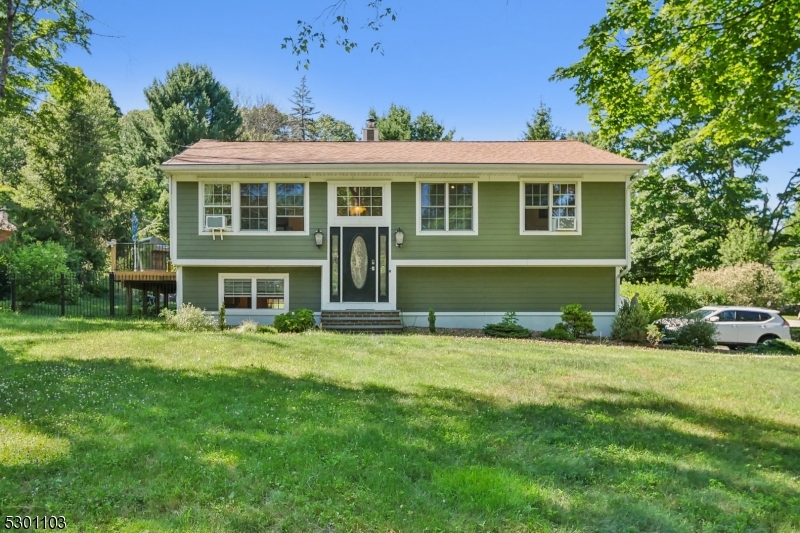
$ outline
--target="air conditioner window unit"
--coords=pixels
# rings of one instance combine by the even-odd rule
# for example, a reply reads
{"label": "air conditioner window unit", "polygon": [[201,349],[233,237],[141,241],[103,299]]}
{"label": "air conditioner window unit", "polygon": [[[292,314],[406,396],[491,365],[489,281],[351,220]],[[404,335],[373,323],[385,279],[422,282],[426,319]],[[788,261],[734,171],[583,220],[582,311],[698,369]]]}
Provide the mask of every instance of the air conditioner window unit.
{"label": "air conditioner window unit", "polygon": [[555,230],[560,231],[572,231],[576,230],[576,217],[560,217],[555,219]]}
{"label": "air conditioner window unit", "polygon": [[216,240],[215,239],[216,232],[219,232],[222,240],[222,232],[227,229],[227,220],[226,216],[222,215],[207,215],[205,219],[205,225],[207,229],[211,231],[212,235],[212,239]]}

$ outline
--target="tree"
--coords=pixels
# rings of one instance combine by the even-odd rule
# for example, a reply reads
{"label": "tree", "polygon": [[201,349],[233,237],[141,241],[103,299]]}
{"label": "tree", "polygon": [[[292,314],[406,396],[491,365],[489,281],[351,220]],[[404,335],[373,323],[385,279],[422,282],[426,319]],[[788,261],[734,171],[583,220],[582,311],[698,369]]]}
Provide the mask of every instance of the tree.
{"label": "tree", "polygon": [[757,227],[752,221],[745,219],[730,221],[727,228],[727,234],[719,247],[720,266],[733,266],[745,263],[759,263],[766,264],[769,257],[769,251],[764,232]]}
{"label": "tree", "polygon": [[525,123],[527,128],[523,135],[522,140],[560,140],[566,138],[564,130],[554,125],[552,118],[551,108],[545,105],[541,100],[539,107],[534,113],[531,121]]}
{"label": "tree", "polygon": [[[324,31],[317,30],[314,25],[321,20],[323,26],[329,21],[345,35],[338,34],[334,42],[348,53],[357,47],[358,43],[347,36],[350,29],[350,19],[347,14],[348,0],[336,0],[326,8],[311,22],[303,20],[297,20],[297,35],[284,37],[281,49],[289,49],[295,56],[308,55],[310,45],[317,44],[320,48],[324,48],[328,40]],[[365,5],[368,14],[363,18],[366,22],[360,27],[374,31],[381,30],[384,20],[388,19],[392,21],[396,20],[396,12],[390,7],[384,7],[384,0],[368,0]],[[377,51],[383,55],[382,45],[379,41],[375,41],[370,48],[371,53]],[[303,65],[307,70],[310,65],[310,61],[307,57]],[[296,66],[297,70],[302,62],[298,59]]]}
{"label": "tree", "polygon": [[113,160],[119,149],[119,119],[121,114],[106,87],[84,78],[82,91],[64,90],[57,86],[51,87],[52,97],[44,101],[32,118],[30,130],[27,140],[27,165],[24,171],[24,182],[17,188],[14,199],[18,205],[18,226],[21,233],[36,240],[59,242],[75,252],[81,261],[89,261],[95,267],[102,267],[105,261],[104,240],[110,229],[115,200],[121,196],[125,184],[113,173]]}
{"label": "tree", "polygon": [[379,117],[375,110],[371,109],[369,113],[370,118],[376,120],[380,139],[385,140],[443,141],[451,141],[455,133],[455,128],[445,133],[444,125],[436,121],[434,117],[425,111],[412,120],[409,108],[392,103],[387,113]]}
{"label": "tree", "polygon": [[62,83],[79,81],[79,77],[75,77],[75,71],[61,61],[62,54],[73,44],[87,51],[89,38],[92,33],[88,26],[93,18],[78,7],[74,0],[0,0],[0,29],[2,36],[0,47],[2,54],[0,61],[0,115],[27,110],[45,87],[61,77]]}
{"label": "tree", "polygon": [[800,122],[800,64],[795,60],[800,46],[800,0],[711,0],[700,2],[611,0],[604,18],[592,27],[582,46],[587,54],[571,67],[558,69],[552,79],[573,81],[579,103],[589,106],[590,119],[603,142],[618,147],[623,154],[650,163],[649,173],[634,185],[634,274],[645,278],[666,277],[686,283],[695,269],[712,267],[719,261],[717,252],[731,220],[751,219],[762,232],[769,231],[768,246],[772,249],[781,245],[786,219],[797,199],[797,183],[790,182],[775,208],[762,184],[768,179],[760,172],[764,161],[790,144],[785,137],[790,127]]}
{"label": "tree", "polygon": [[289,127],[289,117],[278,109],[275,105],[260,96],[253,104],[243,98],[238,105],[242,120],[239,136],[241,140],[259,141],[286,140],[291,134]]}
{"label": "tree", "polygon": [[357,137],[353,128],[349,123],[335,119],[332,115],[324,114],[310,124],[309,135],[311,140],[320,141],[356,141]]}
{"label": "tree", "polygon": [[290,101],[293,105],[290,115],[291,119],[290,124],[292,131],[292,138],[298,140],[310,140],[310,129],[313,122],[313,116],[318,114],[313,103],[309,90],[306,85],[306,77],[302,76],[300,85],[296,88]]}
{"label": "tree", "polygon": [[192,65],[184,63],[169,71],[164,82],[154,80],[153,84],[144,91],[146,99],[157,123],[162,130],[164,140],[170,147],[173,155],[201,139],[236,140],[242,119],[228,89],[215,79],[210,69],[204,65]]}

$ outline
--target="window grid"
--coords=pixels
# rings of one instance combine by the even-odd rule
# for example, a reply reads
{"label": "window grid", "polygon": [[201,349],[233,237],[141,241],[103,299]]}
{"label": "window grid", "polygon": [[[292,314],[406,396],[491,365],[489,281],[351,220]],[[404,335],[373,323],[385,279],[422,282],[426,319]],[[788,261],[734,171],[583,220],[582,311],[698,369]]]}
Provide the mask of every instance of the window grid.
{"label": "window grid", "polygon": [[286,308],[286,278],[255,277],[241,277],[222,278],[222,295],[225,308],[243,310],[281,310]]}
{"label": "window grid", "polygon": [[537,183],[533,184],[525,184],[524,195],[524,231],[555,231],[559,229],[577,230],[577,185],[573,183]]}
{"label": "window grid", "polygon": [[249,279],[224,279],[224,303],[226,308],[237,309],[248,309],[252,307],[252,281]]}
{"label": "window grid", "polygon": [[474,227],[474,185],[470,183],[420,183],[420,230],[425,231],[472,231]]}
{"label": "window grid", "polygon": [[240,229],[244,231],[251,230],[258,230],[267,231],[269,227],[268,196],[269,186],[267,183],[260,183],[252,184],[242,183],[240,186]]}
{"label": "window grid", "polygon": [[276,231],[304,231],[305,199],[305,185],[301,183],[278,183],[276,186]]}
{"label": "window grid", "polygon": [[232,186],[229,184],[204,184],[204,207],[203,211],[204,215],[203,223],[205,227],[205,216],[221,215],[226,217],[226,227],[232,227]]}
{"label": "window grid", "polygon": [[382,216],[383,187],[337,187],[337,216]]}
{"label": "window grid", "polygon": [[280,279],[256,279],[256,309],[284,309],[285,305],[284,292],[284,281]]}

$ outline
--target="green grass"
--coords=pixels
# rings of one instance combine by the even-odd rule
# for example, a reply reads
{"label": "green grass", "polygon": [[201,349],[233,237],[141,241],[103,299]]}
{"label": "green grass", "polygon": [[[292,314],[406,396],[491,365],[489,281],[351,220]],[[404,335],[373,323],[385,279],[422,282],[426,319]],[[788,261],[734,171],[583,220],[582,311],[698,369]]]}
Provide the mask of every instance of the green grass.
{"label": "green grass", "polygon": [[787,532],[800,531],[800,358],[577,345],[479,338],[349,336],[326,333],[295,335],[187,334],[162,330],[156,322],[33,318],[0,313],[0,515],[65,515],[72,531],[430,531]]}

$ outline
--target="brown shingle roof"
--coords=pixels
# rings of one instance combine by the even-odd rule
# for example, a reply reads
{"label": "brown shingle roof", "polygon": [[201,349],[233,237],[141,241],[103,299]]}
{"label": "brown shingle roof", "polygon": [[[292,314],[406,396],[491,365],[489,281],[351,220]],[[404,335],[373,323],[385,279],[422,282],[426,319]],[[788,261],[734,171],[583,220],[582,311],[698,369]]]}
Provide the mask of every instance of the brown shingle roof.
{"label": "brown shingle roof", "polygon": [[397,141],[357,142],[229,142],[210,140],[201,140],[166,162],[164,166],[177,167],[184,165],[255,165],[300,164],[509,164],[552,165],[628,165],[642,167],[640,163],[576,141],[418,142]]}

